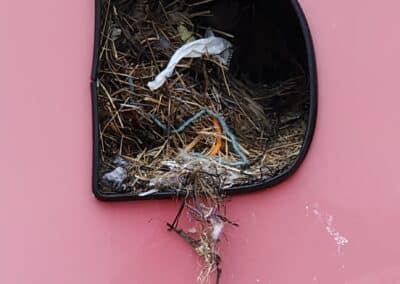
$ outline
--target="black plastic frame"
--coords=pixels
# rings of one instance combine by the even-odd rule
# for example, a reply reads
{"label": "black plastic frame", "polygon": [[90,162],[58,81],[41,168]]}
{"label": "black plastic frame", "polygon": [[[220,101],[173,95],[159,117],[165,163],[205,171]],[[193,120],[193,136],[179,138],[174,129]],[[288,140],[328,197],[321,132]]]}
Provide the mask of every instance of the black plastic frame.
{"label": "black plastic frame", "polygon": [[[291,0],[292,5],[299,20],[306,46],[308,69],[310,85],[310,98],[309,121],[305,135],[305,139],[301,151],[292,166],[285,171],[269,180],[249,185],[233,187],[225,190],[226,195],[240,194],[253,192],[269,188],[283,181],[292,175],[298,169],[308,153],[315,130],[317,114],[317,94],[318,92],[316,62],[314,48],[312,39],[308,24],[302,9],[297,0]],[[99,133],[97,95],[98,90],[97,81],[99,58],[100,43],[101,23],[101,8],[102,0],[95,0],[95,35],[94,52],[91,79],[92,106],[93,126],[93,152],[92,187],[93,192],[96,198],[105,201],[144,200],[151,199],[160,199],[175,198],[179,195],[173,191],[156,193],[150,196],[142,197],[132,193],[104,193],[99,190]]]}

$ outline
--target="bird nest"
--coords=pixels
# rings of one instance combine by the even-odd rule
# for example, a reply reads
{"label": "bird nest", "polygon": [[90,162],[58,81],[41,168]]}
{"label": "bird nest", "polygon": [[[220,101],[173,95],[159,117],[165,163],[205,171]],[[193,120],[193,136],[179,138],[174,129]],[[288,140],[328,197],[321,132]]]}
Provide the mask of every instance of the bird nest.
{"label": "bird nest", "polygon": [[[97,91],[99,131],[100,173],[99,190],[104,193],[128,193],[139,196],[149,196],[162,192],[175,192],[187,197],[174,221],[168,227],[190,243],[198,254],[204,259],[205,265],[201,278],[205,280],[211,272],[219,269],[220,258],[216,246],[224,224],[236,225],[223,216],[223,196],[232,188],[268,181],[292,166],[303,146],[308,116],[308,92],[306,75],[300,73],[295,76],[273,83],[253,82],[243,73],[235,58],[235,45],[238,40],[234,34],[204,26],[199,18],[212,16],[207,7],[211,1],[144,1],[104,0],[101,9],[101,29]],[[221,38],[232,43],[222,57],[206,53],[196,58],[185,58],[179,61],[172,73],[160,88],[152,90],[149,85],[166,66],[177,50],[186,44],[207,37]],[[183,210],[187,210],[198,224],[197,235],[177,228],[178,220]]]}
{"label": "bird nest", "polygon": [[[213,56],[205,55],[201,58],[185,59],[179,62],[173,74],[160,89],[151,92],[147,85],[168,63],[174,52],[187,42],[196,38],[204,37],[205,30],[194,21],[201,13],[190,14],[190,5],[182,1],[165,6],[160,3],[152,7],[147,4],[128,9],[123,4],[117,5],[112,1],[106,0],[103,5],[100,63],[98,79],[98,102],[100,138],[101,176],[100,192],[129,192],[139,195],[161,191],[178,191],[189,192],[188,181],[195,170],[218,178],[218,184],[211,184],[222,190],[266,181],[281,173],[292,165],[302,148],[307,122],[307,87],[306,78],[300,75],[274,84],[256,84],[229,70],[229,66],[222,64]],[[215,30],[216,34],[235,42],[234,36]]]}

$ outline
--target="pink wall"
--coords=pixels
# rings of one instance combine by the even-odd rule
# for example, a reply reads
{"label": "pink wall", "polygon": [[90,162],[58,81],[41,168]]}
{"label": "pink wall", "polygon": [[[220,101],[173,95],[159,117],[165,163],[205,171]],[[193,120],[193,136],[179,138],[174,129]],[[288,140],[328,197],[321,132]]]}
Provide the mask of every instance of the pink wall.
{"label": "pink wall", "polygon": [[[166,232],[164,224],[173,218],[179,204],[171,201],[158,201],[123,203],[100,203],[91,195],[91,120],[89,83],[93,40],[93,0],[39,0],[35,1],[1,0],[0,5],[0,146],[0,180],[2,195],[0,202],[0,283],[80,284],[193,283],[199,269],[195,255],[174,235]],[[308,158],[295,176],[273,190],[233,198],[229,205],[230,215],[241,224],[240,228],[229,230],[224,247],[223,283],[350,283],[400,283],[400,183],[397,175],[400,139],[399,129],[400,119],[399,71],[400,65],[399,1],[345,0],[323,1],[303,0],[302,4],[309,21],[315,41],[320,81],[319,120],[315,138]]]}

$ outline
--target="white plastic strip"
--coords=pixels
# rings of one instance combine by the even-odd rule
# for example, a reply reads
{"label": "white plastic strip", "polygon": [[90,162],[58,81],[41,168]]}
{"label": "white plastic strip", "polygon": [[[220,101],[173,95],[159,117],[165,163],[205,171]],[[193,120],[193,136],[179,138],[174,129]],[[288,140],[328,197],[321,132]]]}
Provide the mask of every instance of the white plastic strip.
{"label": "white plastic strip", "polygon": [[[172,75],[177,64],[184,58],[196,58],[200,57],[205,54],[212,55],[217,55],[222,53],[226,50],[231,48],[232,44],[228,41],[223,38],[212,36],[200,39],[187,43],[178,49],[171,58],[166,68],[160,73],[156,76],[155,80],[151,81],[147,85],[152,91],[156,90],[162,86],[168,78]],[[227,65],[230,59],[226,59],[222,56],[219,56],[218,59],[223,64]]]}

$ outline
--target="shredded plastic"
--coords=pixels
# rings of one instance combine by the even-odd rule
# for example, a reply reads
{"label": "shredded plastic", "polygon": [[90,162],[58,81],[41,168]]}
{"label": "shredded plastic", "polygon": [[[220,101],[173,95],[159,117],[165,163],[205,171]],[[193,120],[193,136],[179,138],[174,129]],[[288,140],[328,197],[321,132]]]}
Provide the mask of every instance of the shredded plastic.
{"label": "shredded plastic", "polygon": [[223,232],[224,226],[225,225],[223,221],[219,218],[217,217],[212,219],[211,218],[210,222],[212,226],[212,231],[211,235],[213,240],[216,241],[218,241],[220,238]]}
{"label": "shredded plastic", "polygon": [[127,161],[122,157],[118,155],[118,156],[115,157],[113,161],[114,164],[119,167],[123,167],[127,165]]}
{"label": "shredded plastic", "polygon": [[109,184],[114,187],[117,188],[121,187],[123,183],[126,179],[128,177],[127,170],[124,168],[120,166],[114,169],[114,170],[103,175],[103,178],[102,178],[104,182]]}
{"label": "shredded plastic", "polygon": [[208,158],[201,155],[195,155],[198,153],[189,153],[183,150],[181,150],[175,160],[165,161],[161,164],[168,167],[169,171],[155,177],[150,180],[149,185],[152,189],[173,188],[178,191],[182,188],[183,185],[188,186],[185,182],[185,173],[190,173],[199,168],[202,172],[214,175],[221,175],[224,180],[224,184],[223,188],[229,188],[243,178],[243,176],[240,171],[233,171],[226,165],[217,160]]}

